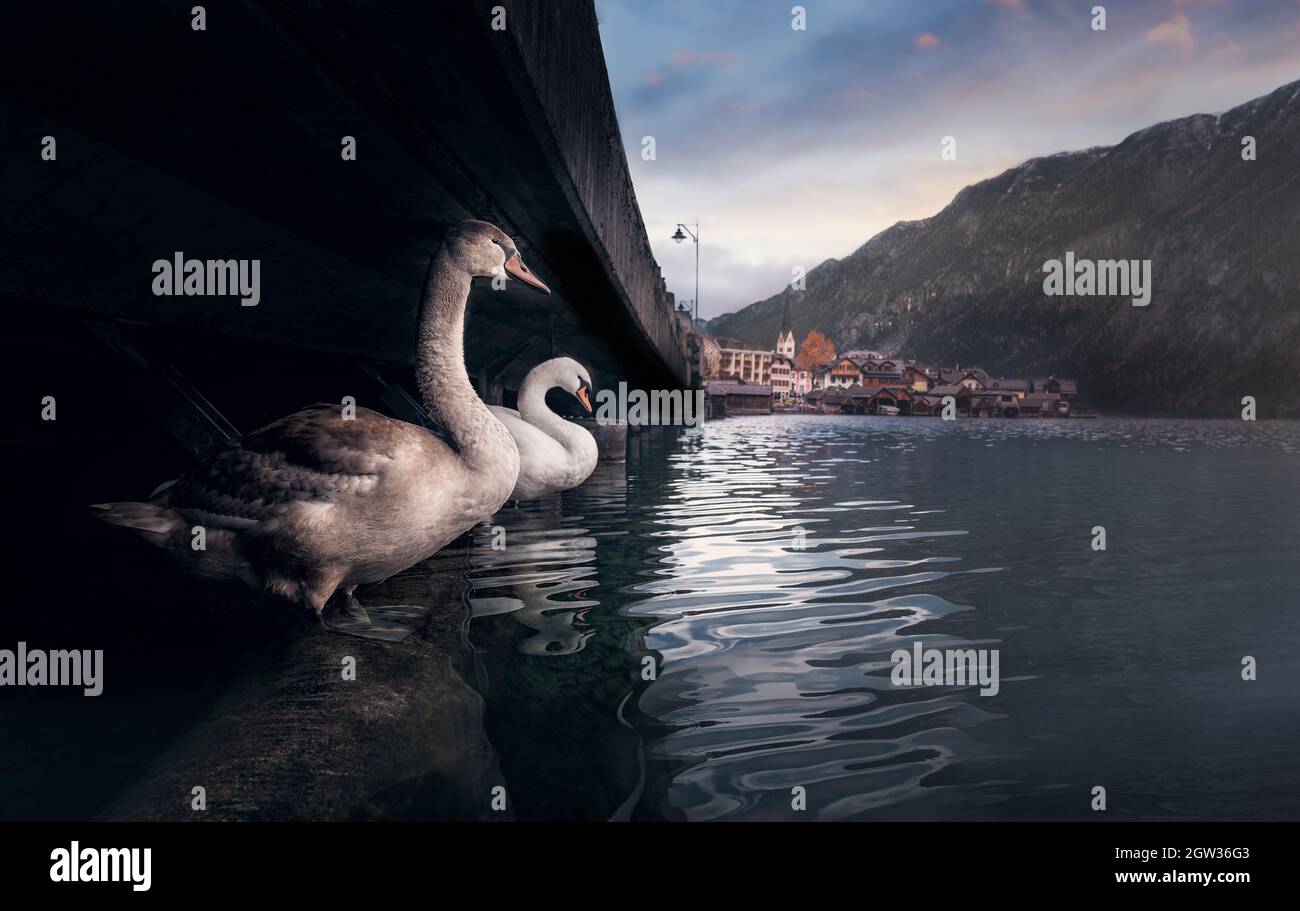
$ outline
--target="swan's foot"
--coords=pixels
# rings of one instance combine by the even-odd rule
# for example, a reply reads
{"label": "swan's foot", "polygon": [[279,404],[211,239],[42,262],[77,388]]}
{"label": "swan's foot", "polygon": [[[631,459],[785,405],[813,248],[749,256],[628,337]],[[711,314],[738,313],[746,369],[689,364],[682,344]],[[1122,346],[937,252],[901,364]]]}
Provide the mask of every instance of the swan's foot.
{"label": "swan's foot", "polygon": [[322,625],[331,632],[390,642],[402,641],[414,631],[412,624],[427,612],[427,608],[415,605],[394,605],[373,607],[367,611],[356,598],[352,590],[344,592],[344,600],[340,607],[341,617],[332,624],[325,621],[323,614],[319,615]]}
{"label": "swan's foot", "polygon": [[370,619],[368,613],[356,598],[353,590],[346,591],[343,612],[348,619],[355,622],[365,623],[369,623]]}

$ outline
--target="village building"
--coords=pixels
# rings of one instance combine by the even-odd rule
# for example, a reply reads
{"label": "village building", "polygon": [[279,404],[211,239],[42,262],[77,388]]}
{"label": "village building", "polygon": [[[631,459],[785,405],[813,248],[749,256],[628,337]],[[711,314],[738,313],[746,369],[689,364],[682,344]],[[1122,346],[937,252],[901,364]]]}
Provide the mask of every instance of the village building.
{"label": "village building", "polygon": [[1030,381],[1027,391],[1031,393],[1054,395],[1067,402],[1074,400],[1077,396],[1077,385],[1074,380],[1060,379],[1053,376],[1045,378],[1034,378]]}
{"label": "village building", "polygon": [[1021,415],[1028,417],[1068,417],[1070,413],[1070,403],[1055,394],[1030,393],[1020,400]]}
{"label": "village building", "polygon": [[871,414],[906,415],[911,413],[913,395],[904,388],[895,386],[891,387],[854,385],[847,387],[833,387],[823,390],[814,390],[805,399],[806,403],[827,414]]}
{"label": "village building", "polygon": [[773,395],[778,398],[784,398],[793,395],[793,374],[796,366],[793,358],[778,353],[773,355],[770,367],[770,383]]}
{"label": "village building", "polygon": [[860,400],[865,399],[866,405],[866,413],[873,414],[900,415],[911,415],[912,396],[905,388],[896,386],[864,387],[863,392],[854,398]]}
{"label": "village building", "polygon": [[829,384],[830,364],[822,364],[814,368],[812,372],[812,386],[813,390],[825,390]]}
{"label": "village building", "polygon": [[864,385],[903,385],[902,371],[896,362],[887,359],[879,362],[870,361],[862,366],[860,382]]}
{"label": "village building", "polygon": [[795,360],[796,345],[794,333],[791,326],[790,303],[788,297],[784,305],[783,320],[777,338],[769,373],[773,396],[780,401],[796,397],[795,380],[796,365]]}
{"label": "village building", "polygon": [[862,377],[862,369],[860,364],[853,359],[841,356],[831,364],[827,380],[827,386],[834,386],[845,388],[860,384]]}
{"label": "village building", "polygon": [[935,367],[927,374],[930,378],[932,385],[956,385],[964,378],[965,372],[958,368],[951,369],[939,367]]}
{"label": "village building", "polygon": [[1020,411],[1019,407],[1020,399],[1014,392],[1007,390],[989,390],[985,389],[973,393],[970,400],[969,415],[977,417],[1012,417],[1019,416]]}
{"label": "village building", "polygon": [[704,381],[706,410],[705,417],[710,420],[733,415],[756,414],[768,414],[772,412],[772,394],[771,387],[765,384],[748,384],[725,379],[713,379]]}
{"label": "village building", "polygon": [[1023,379],[991,378],[986,385],[988,390],[1007,391],[1011,392],[1019,398],[1023,398],[1027,391],[1028,380]]}
{"label": "village building", "polygon": [[798,402],[800,409],[832,414],[858,414],[936,416],[942,414],[945,397],[952,396],[958,416],[995,417],[1046,417],[1067,416],[1078,391],[1076,381],[1054,377],[994,378],[981,368],[949,368],[907,362],[875,351],[855,349],[845,352],[822,364],[800,367],[796,359],[797,347],[787,299],[774,350],[765,352],[728,339],[718,341],[704,336],[699,358],[706,369],[706,399],[710,415],[770,413],[776,403]]}
{"label": "village building", "polygon": [[932,384],[925,368],[915,365],[905,365],[902,370],[902,381],[915,393],[927,393]]}
{"label": "village building", "polygon": [[970,415],[971,390],[965,385],[956,382],[955,384],[932,386],[928,394],[935,397],[941,402],[946,396],[951,396],[955,399],[957,415]]}
{"label": "village building", "polygon": [[842,391],[837,387],[823,388],[815,389],[805,397],[805,404],[815,408],[819,411],[826,414],[837,414],[844,399]]}
{"label": "village building", "polygon": [[939,416],[942,411],[942,396],[927,394],[918,394],[913,396],[911,408],[911,416]]}
{"label": "village building", "polygon": [[784,306],[783,319],[776,343],[775,354],[789,359],[793,361],[796,356],[796,345],[794,333],[791,325],[790,304],[788,296]]}
{"label": "village building", "polygon": [[720,351],[720,363],[718,373],[719,378],[734,378],[750,384],[769,385],[773,352],[735,347],[722,347]]}

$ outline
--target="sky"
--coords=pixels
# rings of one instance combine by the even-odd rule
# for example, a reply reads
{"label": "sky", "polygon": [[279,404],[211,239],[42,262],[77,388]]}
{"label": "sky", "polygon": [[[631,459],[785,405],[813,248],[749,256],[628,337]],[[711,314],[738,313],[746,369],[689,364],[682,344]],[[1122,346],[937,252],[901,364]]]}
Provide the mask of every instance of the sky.
{"label": "sky", "polygon": [[[681,300],[695,297],[695,249],[669,240],[678,222],[700,223],[700,315],[706,319],[770,296],[791,281],[792,269],[847,255],[885,227],[938,213],[961,188],[1038,156],[1114,143],[1154,123],[1196,113],[1218,113],[1300,78],[1300,0],[804,0],[806,30],[792,29],[792,0],[595,0],[607,67],[641,213],[669,287]],[[1092,8],[1106,8],[1106,31],[1092,29]],[[955,161],[940,156],[944,136],[955,139]],[[643,158],[644,137],[654,137],[654,160]]]}

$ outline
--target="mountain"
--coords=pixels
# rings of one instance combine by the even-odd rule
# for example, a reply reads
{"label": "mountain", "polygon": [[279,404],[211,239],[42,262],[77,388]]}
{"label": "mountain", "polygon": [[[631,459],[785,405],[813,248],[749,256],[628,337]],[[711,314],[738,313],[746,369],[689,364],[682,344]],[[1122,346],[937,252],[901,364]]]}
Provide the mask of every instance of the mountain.
{"label": "mountain", "polygon": [[[1196,115],[1152,126],[1115,145],[1037,158],[963,190],[937,216],[888,227],[844,259],[830,259],[808,272],[804,292],[790,289],[710,322],[707,331],[771,348],[788,299],[798,340],[815,328],[831,336],[839,350],[869,347],[930,363],[980,365],[996,376],[1057,375],[1079,379],[1082,399],[1103,407],[1139,412],[1236,414],[1244,394],[1256,397],[1260,416],[1300,415],[1300,81],[1219,115]],[[1133,307],[1129,297],[1045,296],[1043,264],[1069,252],[1079,259],[1151,259],[1152,293],[1149,307]],[[1242,160],[1242,139],[1255,137],[1257,161]]]}

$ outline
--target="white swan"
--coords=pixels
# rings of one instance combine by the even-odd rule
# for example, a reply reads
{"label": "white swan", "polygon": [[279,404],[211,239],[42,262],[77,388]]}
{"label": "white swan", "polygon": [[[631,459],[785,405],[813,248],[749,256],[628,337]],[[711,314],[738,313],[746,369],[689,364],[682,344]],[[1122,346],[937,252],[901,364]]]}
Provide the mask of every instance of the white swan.
{"label": "white swan", "polygon": [[[519,472],[519,452],[511,435],[479,399],[469,381],[464,364],[462,325],[473,277],[510,277],[550,293],[522,262],[512,240],[496,226],[468,220],[449,231],[427,270],[418,319],[416,372],[425,407],[442,434],[359,407],[348,417],[340,405],[320,404],[303,409],[211,452],[149,501],[96,504],[94,516],[131,529],[197,575],[236,580],[295,599],[319,615],[337,589],[346,593],[345,611],[359,619],[366,615],[353,595],[357,585],[378,582],[426,558],[500,508],[509,498]],[[201,526],[205,549],[191,547]]]}
{"label": "white swan", "polygon": [[531,500],[578,486],[593,472],[599,459],[596,440],[588,430],[559,416],[546,405],[545,396],[549,389],[559,387],[574,395],[589,413],[593,410],[590,399],[591,382],[587,370],[573,358],[559,357],[542,362],[528,373],[521,386],[518,398],[519,411],[499,406],[490,406],[491,411],[513,436],[520,452],[520,471],[510,499]]}

